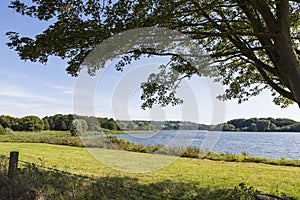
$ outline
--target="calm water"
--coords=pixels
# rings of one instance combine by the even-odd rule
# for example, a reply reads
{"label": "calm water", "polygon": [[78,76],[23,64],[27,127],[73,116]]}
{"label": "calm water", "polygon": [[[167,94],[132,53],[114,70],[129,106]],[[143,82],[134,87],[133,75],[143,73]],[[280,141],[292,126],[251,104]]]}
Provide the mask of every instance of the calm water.
{"label": "calm water", "polygon": [[230,153],[240,155],[244,151],[248,152],[249,155],[253,156],[257,156],[274,159],[279,159],[283,158],[300,160],[300,133],[290,133],[268,132],[218,132],[196,131],[160,131],[160,132],[148,134],[131,134],[117,135],[118,137],[127,139],[136,144],[142,144],[147,146],[156,145],[158,144],[171,147],[174,146],[181,146],[185,147],[189,146],[219,153]]}

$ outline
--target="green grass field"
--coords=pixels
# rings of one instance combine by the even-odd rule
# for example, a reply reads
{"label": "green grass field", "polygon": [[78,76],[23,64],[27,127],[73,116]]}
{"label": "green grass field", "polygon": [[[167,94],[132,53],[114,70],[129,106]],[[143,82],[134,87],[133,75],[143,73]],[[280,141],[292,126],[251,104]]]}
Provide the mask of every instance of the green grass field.
{"label": "green grass field", "polygon": [[180,158],[164,155],[151,155],[132,152],[101,149],[92,149],[93,155],[86,148],[57,145],[30,143],[18,143],[0,142],[0,155],[4,155],[8,156],[10,151],[19,151],[21,160],[55,168],[72,173],[98,177],[129,177],[141,184],[152,184],[154,185],[159,182],[168,182],[179,183],[188,185],[192,185],[199,188],[215,187],[222,188],[232,188],[238,184],[243,183],[265,193],[280,195],[284,193],[295,198],[300,199],[300,181],[299,177],[300,171],[299,167],[278,166],[262,164],[215,161],[185,158]]}

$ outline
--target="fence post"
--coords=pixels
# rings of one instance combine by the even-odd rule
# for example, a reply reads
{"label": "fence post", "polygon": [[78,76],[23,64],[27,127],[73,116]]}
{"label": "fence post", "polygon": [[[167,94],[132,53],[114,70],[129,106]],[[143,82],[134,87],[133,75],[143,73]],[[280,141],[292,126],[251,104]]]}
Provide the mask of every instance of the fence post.
{"label": "fence post", "polygon": [[10,152],[10,159],[9,163],[8,176],[10,179],[14,179],[15,177],[18,166],[18,162],[19,152]]}

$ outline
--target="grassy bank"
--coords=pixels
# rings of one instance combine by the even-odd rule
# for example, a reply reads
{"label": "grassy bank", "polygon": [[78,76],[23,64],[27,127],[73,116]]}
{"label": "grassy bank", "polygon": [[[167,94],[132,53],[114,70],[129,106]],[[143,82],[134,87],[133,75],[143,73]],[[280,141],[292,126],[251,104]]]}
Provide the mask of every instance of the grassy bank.
{"label": "grassy bank", "polygon": [[157,161],[169,160],[172,156],[152,154],[150,159],[148,155],[133,152],[102,149],[93,149],[98,152],[93,152],[100,160],[95,159],[86,148],[64,146],[44,144],[22,143],[0,143],[0,151],[2,155],[8,155],[10,151],[20,151],[20,160],[37,163],[46,166],[55,168],[73,173],[103,178],[108,176],[112,178],[128,178],[135,180],[136,184],[141,186],[145,185],[152,191],[160,190],[163,186],[157,183],[170,183],[166,189],[161,194],[168,194],[168,190],[179,189],[185,192],[190,192],[197,194],[198,188],[213,188],[224,189],[233,188],[241,183],[253,186],[264,193],[268,193],[276,195],[281,195],[284,193],[290,196],[300,199],[300,189],[299,191],[300,180],[297,176],[300,172],[300,168],[296,167],[265,165],[267,164],[246,163],[215,161],[184,158],[175,159],[168,163],[164,163],[154,171],[150,170],[146,173],[135,173],[125,172],[129,169],[133,172],[140,172],[144,169],[149,169],[149,165],[153,164]]}
{"label": "grassy bank", "polygon": [[84,147],[84,146],[97,148],[116,149],[130,151],[134,152],[151,153],[159,154],[172,155],[190,158],[203,159],[207,159],[215,161],[240,162],[260,163],[276,165],[289,166],[300,166],[300,160],[289,160],[285,159],[275,160],[258,157],[249,156],[245,151],[240,153],[244,155],[220,154],[212,152],[206,152],[196,148],[182,148],[178,147],[170,148],[165,148],[159,145],[153,146],[134,145],[134,144],[126,140],[111,136],[106,137],[105,139],[101,138],[84,138],[72,137],[69,132],[59,131],[44,131],[42,132],[15,132],[12,134],[4,135],[0,135],[0,142],[8,142],[31,143],[44,143],[60,145],[64,145],[80,147]]}

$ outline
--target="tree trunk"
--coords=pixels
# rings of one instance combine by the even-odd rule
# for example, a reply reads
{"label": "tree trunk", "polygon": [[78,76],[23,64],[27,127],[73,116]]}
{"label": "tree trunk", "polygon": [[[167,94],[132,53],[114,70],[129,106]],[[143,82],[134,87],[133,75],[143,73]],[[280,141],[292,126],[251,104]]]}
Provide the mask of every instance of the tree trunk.
{"label": "tree trunk", "polygon": [[296,53],[293,48],[291,43],[290,42],[287,38],[287,37],[282,36],[278,41],[279,41],[278,46],[278,51],[280,52],[281,62],[281,70],[280,68],[281,73],[288,83],[288,87],[294,97],[296,102],[299,106],[300,108],[300,62]]}

